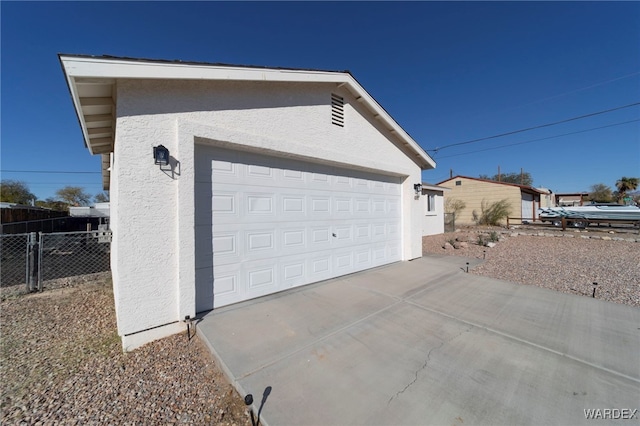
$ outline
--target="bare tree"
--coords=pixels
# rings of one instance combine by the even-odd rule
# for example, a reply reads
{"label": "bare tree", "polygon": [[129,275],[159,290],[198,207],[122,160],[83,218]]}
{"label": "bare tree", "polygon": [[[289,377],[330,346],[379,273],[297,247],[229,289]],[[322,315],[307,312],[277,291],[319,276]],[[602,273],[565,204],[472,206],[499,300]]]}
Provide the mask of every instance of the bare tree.
{"label": "bare tree", "polygon": [[70,206],[84,206],[88,205],[91,199],[91,195],[84,191],[84,188],[80,187],[72,186],[67,186],[56,191],[56,195],[58,199],[64,202]]}
{"label": "bare tree", "polygon": [[98,203],[109,202],[109,195],[107,191],[96,194],[94,197],[94,202]]}

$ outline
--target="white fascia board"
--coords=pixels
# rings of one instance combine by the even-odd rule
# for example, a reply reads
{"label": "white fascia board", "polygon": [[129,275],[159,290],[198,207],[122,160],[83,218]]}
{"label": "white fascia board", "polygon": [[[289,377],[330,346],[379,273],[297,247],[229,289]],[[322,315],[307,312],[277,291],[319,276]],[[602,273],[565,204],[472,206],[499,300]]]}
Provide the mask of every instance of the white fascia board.
{"label": "white fascia board", "polygon": [[444,187],[422,183],[422,188],[427,190],[442,191],[449,191],[452,189],[450,188]]}
{"label": "white fascia board", "polygon": [[[82,57],[60,55],[70,88],[76,88],[72,83],[74,78],[137,79],[178,79],[289,82],[303,82],[334,83],[340,86],[345,86],[359,101],[363,100],[374,116],[382,121],[392,133],[396,134],[403,143],[409,146],[416,156],[415,160],[422,169],[432,169],[436,167],[434,160],[398,124],[349,73],[324,71],[237,67],[201,64],[173,63],[119,59]],[[71,89],[77,111],[81,111],[78,97]]]}
{"label": "white fascia board", "polygon": [[341,83],[345,81],[345,74],[333,72],[261,68],[245,68],[241,67],[197,64],[153,62],[95,58],[71,57],[62,55],[61,60],[65,66],[67,74],[74,77],[109,78],[148,79],[174,79],[217,80],[293,82],[330,82]]}
{"label": "white fascia board", "polygon": [[75,82],[75,78],[69,71],[67,67],[68,64],[61,58],[61,62],[65,73],[65,77],[72,99],[81,130],[83,135],[83,139],[86,147],[89,151],[91,155],[95,155],[94,154],[91,144],[89,143],[90,139],[89,140],[88,132],[85,121],[83,117],[82,109],[77,89]]}

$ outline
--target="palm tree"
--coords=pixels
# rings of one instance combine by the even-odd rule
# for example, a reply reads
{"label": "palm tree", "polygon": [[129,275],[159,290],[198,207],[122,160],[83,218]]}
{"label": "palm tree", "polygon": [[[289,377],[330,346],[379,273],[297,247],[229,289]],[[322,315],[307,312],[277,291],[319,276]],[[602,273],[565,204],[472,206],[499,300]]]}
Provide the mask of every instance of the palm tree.
{"label": "palm tree", "polygon": [[617,190],[618,188],[619,200],[622,201],[625,197],[627,191],[632,191],[636,189],[640,183],[638,178],[632,177],[623,177],[617,181],[616,184]]}

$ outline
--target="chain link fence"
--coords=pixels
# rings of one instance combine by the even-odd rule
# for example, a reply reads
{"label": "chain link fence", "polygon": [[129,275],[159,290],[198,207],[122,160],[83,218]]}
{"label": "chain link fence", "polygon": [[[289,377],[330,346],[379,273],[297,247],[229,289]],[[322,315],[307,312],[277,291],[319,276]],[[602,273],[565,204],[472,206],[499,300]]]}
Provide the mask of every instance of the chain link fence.
{"label": "chain link fence", "polygon": [[13,234],[11,235],[0,235],[0,282],[2,287],[21,284],[25,284],[28,271],[27,267],[29,234]]}
{"label": "chain link fence", "polygon": [[40,234],[40,281],[55,279],[106,271],[110,270],[110,233],[94,231],[90,232],[81,232]]}
{"label": "chain link fence", "polygon": [[53,233],[39,233],[0,235],[0,249],[2,256],[2,262],[0,266],[0,287],[7,287],[22,284],[26,285],[28,291],[42,290],[43,282],[56,279],[91,274],[110,270],[110,253],[111,231],[104,229],[98,231]]}

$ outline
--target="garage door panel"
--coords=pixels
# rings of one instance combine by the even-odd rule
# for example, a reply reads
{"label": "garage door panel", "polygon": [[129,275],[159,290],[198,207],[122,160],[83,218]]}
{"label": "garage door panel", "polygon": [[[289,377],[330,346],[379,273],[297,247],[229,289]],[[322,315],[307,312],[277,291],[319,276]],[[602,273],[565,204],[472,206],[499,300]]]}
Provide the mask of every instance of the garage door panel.
{"label": "garage door panel", "polygon": [[317,195],[311,195],[308,197],[309,201],[309,214],[313,219],[317,221],[324,220],[329,220],[331,217],[331,200],[330,196],[326,195],[321,196]]}
{"label": "garage door panel", "polygon": [[298,194],[283,194],[278,197],[279,209],[280,219],[288,221],[295,220],[304,220],[307,216],[307,206],[308,202],[306,196]]}
{"label": "garage door panel", "polygon": [[281,244],[280,249],[284,252],[299,252],[307,250],[307,239],[308,239],[306,227],[302,226],[300,227],[294,227],[284,228],[280,230],[280,238]]}
{"label": "garage door panel", "polygon": [[358,271],[370,268],[373,266],[372,259],[372,249],[369,247],[365,247],[363,248],[359,248],[354,251],[354,266],[356,271]]}
{"label": "garage door panel", "polygon": [[246,266],[245,276],[246,290],[247,294],[250,298],[272,293],[278,290],[276,283],[277,273],[276,265],[269,263],[259,264],[261,263],[252,262]]}
{"label": "garage door panel", "polygon": [[354,255],[353,250],[349,249],[344,249],[340,250],[335,250],[333,254],[333,266],[335,275],[342,275],[352,273],[354,270],[354,261],[353,259]]}
{"label": "garage door panel", "polygon": [[382,241],[386,240],[387,225],[385,221],[379,220],[371,223],[371,228],[372,232],[371,241],[374,242]]}
{"label": "garage door panel", "polygon": [[386,263],[387,255],[386,244],[377,244],[372,247],[372,262],[374,266],[378,266],[382,265]]}
{"label": "garage door panel", "polygon": [[309,266],[308,257],[306,254],[298,254],[289,256],[284,260],[279,263],[280,279],[282,283],[282,289],[285,289],[307,284],[310,282],[308,276],[308,270]]}
{"label": "garage door panel", "polygon": [[212,215],[215,215],[217,220],[227,220],[238,221],[240,216],[241,198],[237,192],[229,191],[213,191],[211,199],[210,210]]}
{"label": "garage door panel", "polygon": [[277,158],[196,145],[196,257],[197,307],[221,306],[400,260],[401,254],[401,195],[399,179],[284,158]]}
{"label": "garage door panel", "polygon": [[310,226],[309,229],[309,242],[308,246],[310,251],[327,250],[332,248],[331,242],[332,236],[331,230],[329,226]]}
{"label": "garage door panel", "polygon": [[308,271],[308,283],[315,282],[331,278],[333,277],[332,272],[332,256],[330,251],[322,253],[316,253],[310,254],[308,264],[309,266]]}
{"label": "garage door panel", "polygon": [[371,227],[371,223],[358,223],[354,225],[354,241],[357,243],[370,242],[372,234]]}
{"label": "garage door panel", "polygon": [[246,292],[243,287],[243,269],[242,264],[236,263],[225,265],[215,265],[213,269],[214,278],[213,281],[213,307],[215,308],[237,302],[245,299]]}

